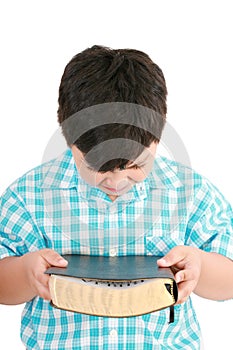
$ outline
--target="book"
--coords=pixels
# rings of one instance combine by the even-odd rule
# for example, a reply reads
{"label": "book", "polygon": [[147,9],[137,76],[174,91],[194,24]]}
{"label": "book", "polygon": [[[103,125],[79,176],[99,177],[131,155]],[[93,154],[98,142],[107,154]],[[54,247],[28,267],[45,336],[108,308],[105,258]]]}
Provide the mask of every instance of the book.
{"label": "book", "polygon": [[66,268],[51,267],[44,272],[50,275],[49,283],[49,287],[51,295],[51,304],[55,307],[75,312],[92,315],[110,317],[127,317],[136,316],[152,312],[173,306],[176,302],[178,297],[178,289],[172,272],[170,268],[159,268],[156,261],[161,257],[151,256],[127,256],[113,257],[81,255],[62,255],[69,262]]}

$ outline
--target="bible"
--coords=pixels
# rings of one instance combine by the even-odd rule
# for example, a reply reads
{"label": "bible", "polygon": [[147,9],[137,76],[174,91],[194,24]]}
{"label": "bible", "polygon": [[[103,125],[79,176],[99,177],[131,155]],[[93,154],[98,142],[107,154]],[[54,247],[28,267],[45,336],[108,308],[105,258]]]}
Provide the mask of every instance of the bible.
{"label": "bible", "polygon": [[[170,268],[161,268],[157,266],[157,260],[161,257],[151,256],[127,256],[113,257],[81,255],[66,255],[62,256],[69,262],[66,268],[51,267],[44,272],[50,275],[49,286],[51,296],[51,304],[55,307],[75,312],[92,315],[110,317],[125,317],[136,316],[149,313],[169,307],[171,311],[178,297],[178,289],[172,272]],[[170,323],[173,317],[172,312],[170,314]]]}

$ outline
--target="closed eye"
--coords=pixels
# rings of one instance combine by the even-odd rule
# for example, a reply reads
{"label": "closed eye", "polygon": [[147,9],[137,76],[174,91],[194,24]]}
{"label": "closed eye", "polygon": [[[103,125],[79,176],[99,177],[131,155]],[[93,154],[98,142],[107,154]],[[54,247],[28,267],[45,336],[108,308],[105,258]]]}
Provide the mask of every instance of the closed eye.
{"label": "closed eye", "polygon": [[139,164],[134,164],[130,166],[125,169],[130,169],[128,170],[133,169],[136,170],[134,169],[139,169],[143,167],[144,165],[143,164],[137,165]]}
{"label": "closed eye", "polygon": [[136,164],[127,168],[125,169],[139,169],[140,167]]}

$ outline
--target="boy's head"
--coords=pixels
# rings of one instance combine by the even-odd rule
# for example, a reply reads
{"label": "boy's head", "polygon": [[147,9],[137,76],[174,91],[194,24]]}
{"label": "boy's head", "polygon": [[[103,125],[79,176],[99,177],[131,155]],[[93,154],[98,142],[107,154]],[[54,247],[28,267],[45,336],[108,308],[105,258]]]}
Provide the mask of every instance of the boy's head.
{"label": "boy's head", "polygon": [[[69,146],[84,159],[89,167],[99,173],[112,172],[116,170],[123,169],[142,155],[144,148],[151,150],[152,144],[159,142],[166,119],[167,108],[166,103],[167,90],[165,80],[161,69],[143,52],[131,49],[124,49],[114,50],[100,46],[93,46],[74,56],[67,65],[61,80],[59,91],[59,100],[58,119]],[[122,145],[125,152],[117,152],[121,150],[119,140],[130,140]],[[108,152],[112,149],[112,157]],[[108,151],[107,158],[104,150]],[[73,134],[71,138],[67,135]]]}

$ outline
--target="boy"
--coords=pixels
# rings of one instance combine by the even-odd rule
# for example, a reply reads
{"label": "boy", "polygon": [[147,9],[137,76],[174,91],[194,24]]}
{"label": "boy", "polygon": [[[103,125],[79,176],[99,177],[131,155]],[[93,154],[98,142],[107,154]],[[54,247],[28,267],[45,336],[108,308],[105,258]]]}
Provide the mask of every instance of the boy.
{"label": "boy", "polygon": [[[113,50],[99,46],[95,46],[75,56],[66,66],[60,85],[58,119],[69,148],[63,155],[30,171],[15,182],[6,190],[1,199],[0,240],[0,302],[4,304],[17,304],[26,302],[22,317],[21,337],[26,349],[200,349],[200,329],[190,298],[192,292],[209,299],[222,300],[233,298],[233,230],[232,226],[233,216],[231,207],[215,187],[208,181],[187,167],[156,155],[156,151],[166,119],[166,101],[167,89],[162,71],[145,53],[134,50]],[[48,287],[48,276],[43,273],[50,266],[64,267],[68,263],[60,256],[64,254],[117,255],[161,255],[160,266],[172,266],[179,289],[178,303],[175,307],[175,323],[168,324],[168,309],[132,318],[106,318],[79,314],[53,308],[50,304],[50,295]]]}

